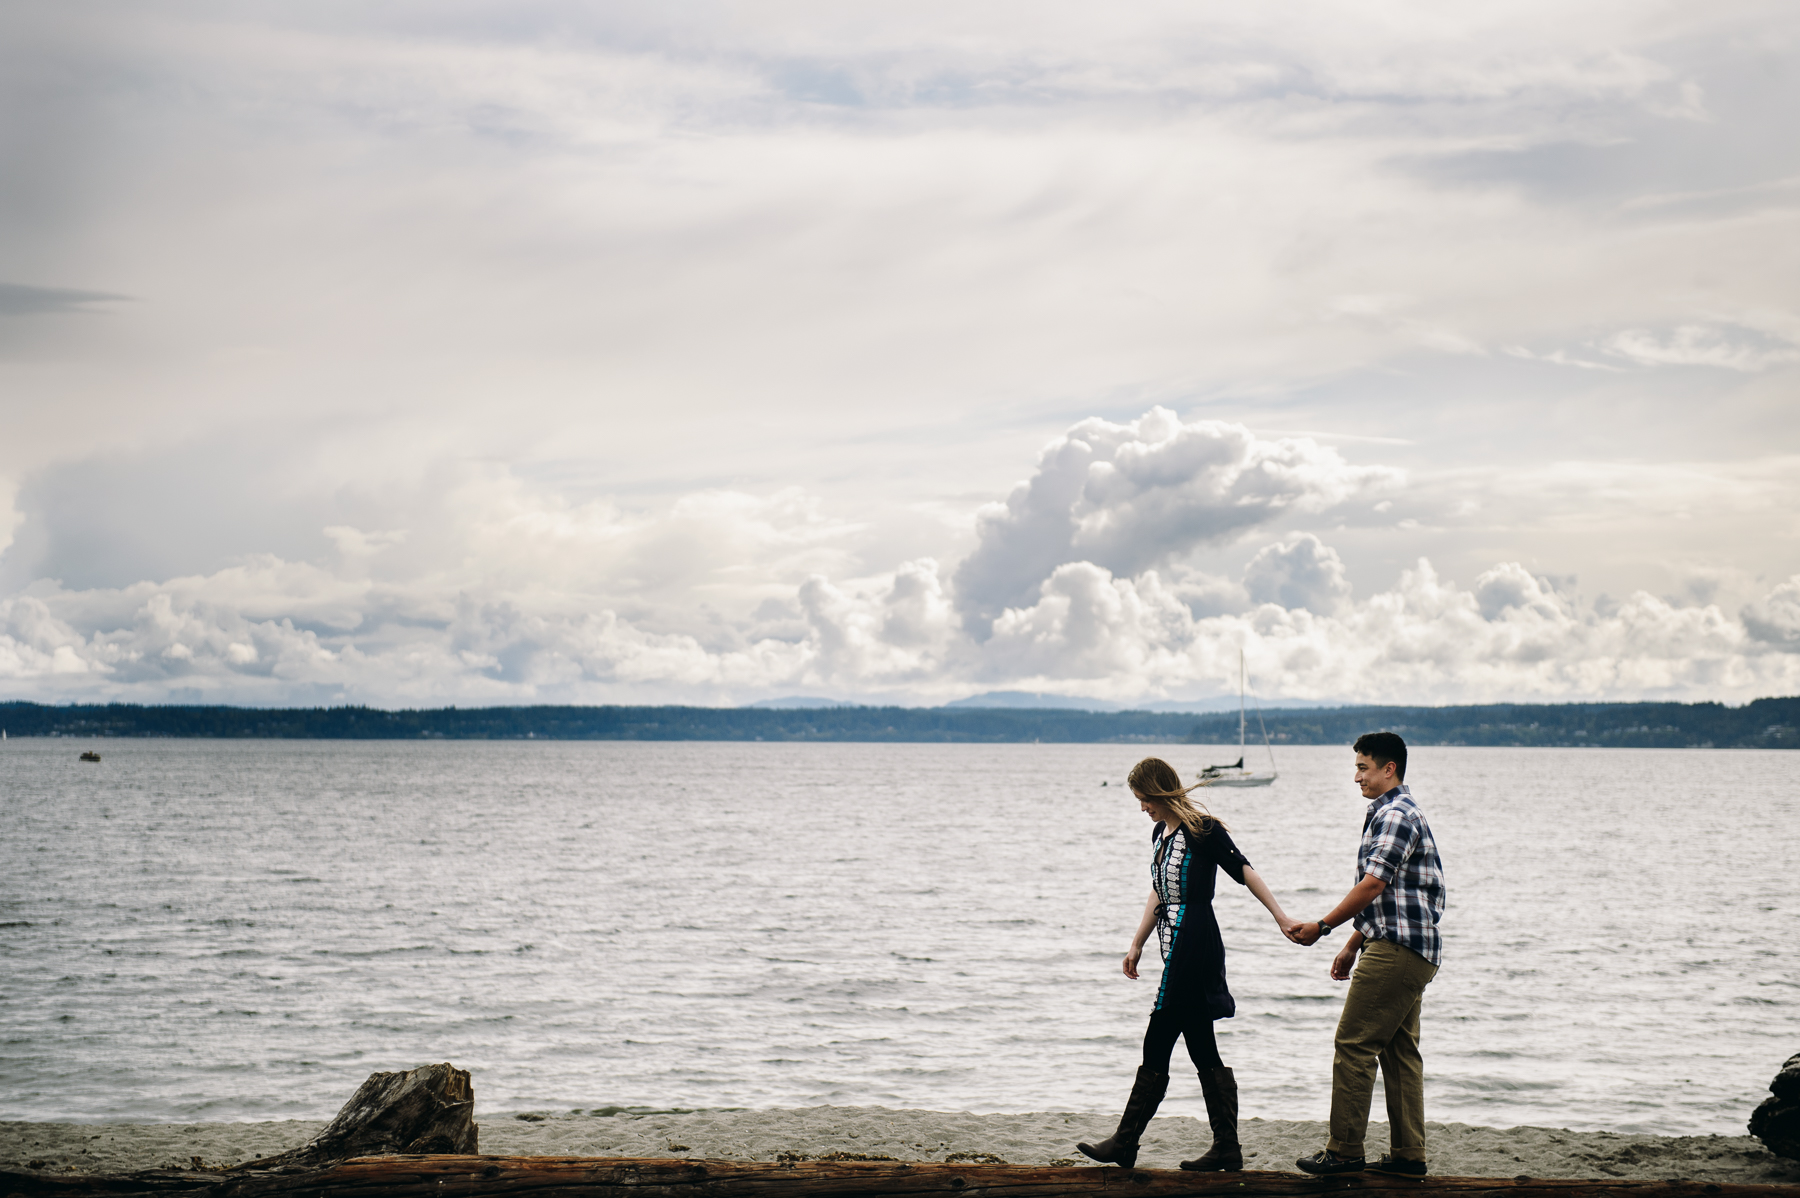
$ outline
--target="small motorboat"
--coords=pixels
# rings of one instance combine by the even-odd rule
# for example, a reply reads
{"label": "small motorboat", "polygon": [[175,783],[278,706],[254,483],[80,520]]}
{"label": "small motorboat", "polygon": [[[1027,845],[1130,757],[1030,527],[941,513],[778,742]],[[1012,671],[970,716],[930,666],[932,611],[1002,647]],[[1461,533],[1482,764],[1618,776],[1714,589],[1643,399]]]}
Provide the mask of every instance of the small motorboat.
{"label": "small motorboat", "polygon": [[80,760],[86,762],[99,762],[102,760],[101,755],[97,752],[90,750],[80,754]]}

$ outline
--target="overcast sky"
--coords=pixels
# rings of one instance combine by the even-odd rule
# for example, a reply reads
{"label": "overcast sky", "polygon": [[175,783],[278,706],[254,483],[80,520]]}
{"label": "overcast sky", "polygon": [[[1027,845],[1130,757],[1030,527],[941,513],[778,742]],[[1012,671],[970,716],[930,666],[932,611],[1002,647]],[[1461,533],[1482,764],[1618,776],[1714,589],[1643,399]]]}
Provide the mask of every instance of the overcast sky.
{"label": "overcast sky", "polygon": [[258,703],[746,702],[793,693],[928,704],[1004,688],[1129,700],[1194,699],[1233,690],[1240,648],[1263,696],[1372,702],[1754,697],[1800,691],[1800,9],[1791,3],[1555,3],[803,3],[83,3],[13,1],[0,23],[0,698]]}

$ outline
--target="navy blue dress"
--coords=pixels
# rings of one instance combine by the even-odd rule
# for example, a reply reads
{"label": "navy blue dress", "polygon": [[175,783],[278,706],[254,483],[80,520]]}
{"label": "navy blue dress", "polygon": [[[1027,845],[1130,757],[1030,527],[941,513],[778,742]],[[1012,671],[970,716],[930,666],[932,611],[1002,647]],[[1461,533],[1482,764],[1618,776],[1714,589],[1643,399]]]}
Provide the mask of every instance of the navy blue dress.
{"label": "navy blue dress", "polygon": [[1165,839],[1161,822],[1153,828],[1153,883],[1159,900],[1156,921],[1164,968],[1153,1011],[1171,1010],[1202,1015],[1213,1020],[1235,1016],[1235,1002],[1227,986],[1224,944],[1212,907],[1217,869],[1222,869],[1236,882],[1244,884],[1244,870],[1252,864],[1241,853],[1222,824],[1213,821],[1205,835],[1196,836],[1182,826]]}

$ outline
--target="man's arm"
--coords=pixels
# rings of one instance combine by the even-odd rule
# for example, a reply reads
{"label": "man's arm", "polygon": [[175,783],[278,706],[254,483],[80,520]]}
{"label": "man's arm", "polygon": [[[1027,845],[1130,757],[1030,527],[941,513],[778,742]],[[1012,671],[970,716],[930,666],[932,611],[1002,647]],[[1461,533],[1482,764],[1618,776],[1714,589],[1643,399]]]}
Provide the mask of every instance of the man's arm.
{"label": "man's arm", "polygon": [[[1364,876],[1335,908],[1324,917],[1324,922],[1331,924],[1334,928],[1348,921],[1368,907],[1385,889],[1387,882],[1371,874]],[[1302,924],[1298,933],[1293,937],[1298,944],[1309,945],[1316,943],[1324,933],[1318,921]],[[1357,943],[1361,943],[1361,936],[1357,933]]]}

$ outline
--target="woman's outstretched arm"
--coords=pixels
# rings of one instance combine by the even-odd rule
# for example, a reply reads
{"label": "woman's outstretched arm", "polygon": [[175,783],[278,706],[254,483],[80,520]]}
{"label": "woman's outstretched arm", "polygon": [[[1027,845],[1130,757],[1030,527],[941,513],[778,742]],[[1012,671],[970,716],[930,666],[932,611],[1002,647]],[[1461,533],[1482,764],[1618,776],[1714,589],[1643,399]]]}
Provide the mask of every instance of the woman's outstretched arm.
{"label": "woman's outstretched arm", "polygon": [[1246,866],[1244,870],[1244,883],[1250,891],[1265,907],[1276,921],[1284,936],[1293,939],[1302,925],[1300,921],[1290,919],[1283,910],[1268,887],[1254,868]]}
{"label": "woman's outstretched arm", "polygon": [[1130,949],[1124,958],[1122,968],[1126,977],[1136,980],[1139,976],[1137,966],[1145,943],[1155,925],[1159,897],[1153,888],[1147,900],[1142,917],[1134,935]]}

